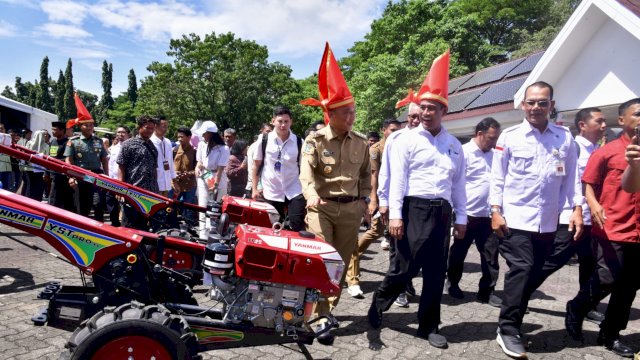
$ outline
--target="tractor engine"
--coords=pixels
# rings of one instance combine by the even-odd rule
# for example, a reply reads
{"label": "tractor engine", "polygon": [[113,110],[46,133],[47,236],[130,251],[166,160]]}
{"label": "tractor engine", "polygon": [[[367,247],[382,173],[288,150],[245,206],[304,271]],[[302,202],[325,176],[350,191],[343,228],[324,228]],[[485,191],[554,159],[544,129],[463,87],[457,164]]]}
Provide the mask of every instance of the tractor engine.
{"label": "tractor engine", "polygon": [[240,224],[235,230],[235,234],[227,238],[211,237],[206,247],[203,262],[204,269],[212,275],[211,299],[223,304],[224,321],[235,323],[250,322],[255,326],[274,329],[279,332],[289,332],[303,327],[304,323],[308,320],[314,305],[320,298],[337,295],[340,291],[340,282],[345,265],[333,247],[311,233],[303,232],[279,231],[276,225],[271,229]]}

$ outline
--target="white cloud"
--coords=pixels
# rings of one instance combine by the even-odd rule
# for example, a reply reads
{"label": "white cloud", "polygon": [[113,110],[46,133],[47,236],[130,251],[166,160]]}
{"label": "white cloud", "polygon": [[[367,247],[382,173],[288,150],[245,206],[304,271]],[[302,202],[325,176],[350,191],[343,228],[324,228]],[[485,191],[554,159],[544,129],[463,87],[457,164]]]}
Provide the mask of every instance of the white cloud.
{"label": "white cloud", "polygon": [[39,8],[37,1],[33,0],[0,0],[0,3],[5,3],[10,5],[19,6],[35,9]]}
{"label": "white cloud", "polygon": [[17,28],[12,24],[4,20],[0,20],[0,37],[11,37],[16,35],[17,33]]}
{"label": "white cloud", "polygon": [[72,39],[85,38],[92,37],[92,34],[79,27],[75,25],[70,25],[55,23],[47,23],[37,28],[38,31],[43,33],[51,37],[59,39],[59,38]]}
{"label": "white cloud", "polygon": [[254,40],[269,47],[271,53],[297,57],[321,52],[326,39],[335,47],[346,47],[362,37],[369,29],[371,21],[380,14],[387,0],[253,0],[216,2],[203,11],[183,3],[172,1],[144,3],[115,0],[106,0],[90,6],[89,12],[93,18],[104,26],[121,30],[142,41],[165,42],[170,38],[178,38],[184,34],[195,33],[201,35],[208,34],[213,31],[217,33],[232,32],[243,39]]}
{"label": "white cloud", "polygon": [[47,14],[50,21],[55,22],[65,22],[77,25],[80,25],[86,17],[87,6],[76,1],[62,0],[50,0],[41,2],[41,9]]}

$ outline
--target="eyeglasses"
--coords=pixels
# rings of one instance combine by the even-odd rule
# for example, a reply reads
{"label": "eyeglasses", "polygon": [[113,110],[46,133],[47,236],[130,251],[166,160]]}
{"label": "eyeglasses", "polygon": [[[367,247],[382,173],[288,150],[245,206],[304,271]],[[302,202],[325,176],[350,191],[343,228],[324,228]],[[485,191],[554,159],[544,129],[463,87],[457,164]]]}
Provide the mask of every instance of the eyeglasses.
{"label": "eyeglasses", "polygon": [[525,104],[529,105],[527,106],[533,107],[537,104],[540,108],[546,108],[550,105],[550,101],[545,99],[546,100],[525,100]]}

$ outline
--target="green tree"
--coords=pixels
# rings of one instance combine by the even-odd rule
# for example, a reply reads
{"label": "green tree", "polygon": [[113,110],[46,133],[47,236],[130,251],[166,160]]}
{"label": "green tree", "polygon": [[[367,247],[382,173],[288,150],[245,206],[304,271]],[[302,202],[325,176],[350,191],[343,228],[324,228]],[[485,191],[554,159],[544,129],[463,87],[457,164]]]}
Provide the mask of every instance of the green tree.
{"label": "green tree", "polygon": [[101,107],[104,109],[111,109],[113,105],[114,101],[112,95],[112,70],[113,72],[112,64],[108,64],[104,59],[102,67],[102,80],[101,84],[103,89],[103,94],[101,98]]}
{"label": "green tree", "polygon": [[124,93],[119,96],[115,98],[113,108],[109,112],[108,120],[101,124],[101,126],[113,129],[120,125],[127,125],[130,129],[134,129],[136,127],[135,118],[136,115],[134,107],[130,101],[127,93]]}
{"label": "green tree", "polygon": [[17,98],[15,94],[13,92],[12,88],[6,85],[4,89],[0,95],[10,99],[13,100],[17,100]]}
{"label": "green tree", "polygon": [[49,60],[47,56],[45,56],[42,62],[40,70],[40,78],[39,87],[37,92],[36,107],[44,111],[49,112],[53,112],[53,101],[51,97],[50,90],[49,74],[48,71]]}
{"label": "green tree", "polygon": [[64,103],[63,109],[66,119],[73,119],[77,117],[77,112],[74,100],[74,90],[72,68],[72,62],[69,57],[65,73],[65,86]]}
{"label": "green tree", "polygon": [[59,74],[58,79],[56,82],[55,87],[53,87],[55,96],[55,113],[57,116],[59,121],[64,121],[68,120],[65,114],[64,108],[65,90],[65,78],[62,70],[59,70]]}
{"label": "green tree", "polygon": [[23,82],[22,84],[22,80],[21,77],[16,77],[15,80],[16,100],[22,103],[27,104],[28,104],[29,98],[29,92],[27,88]]}
{"label": "green tree", "polygon": [[[97,110],[98,112],[100,107],[98,101],[98,96],[94,94],[84,91],[78,89],[77,92],[80,98],[87,109],[94,119]],[[75,118],[77,114],[75,113],[73,118]]]}
{"label": "green tree", "polygon": [[171,40],[168,55],[174,59],[172,64],[154,62],[147,68],[151,74],[143,80],[139,90],[136,108],[136,113],[165,114],[171,121],[172,132],[179,125],[189,126],[197,119],[211,119],[222,129],[233,127],[243,136],[249,137],[257,132],[261,123],[270,119],[272,107],[278,104],[292,106],[293,104],[281,102],[285,95],[296,89],[296,81],[290,77],[291,69],[287,66],[277,63],[268,63],[268,49],[252,41],[248,41],[237,38],[231,33],[217,35],[213,33],[202,38],[194,34]]}
{"label": "green tree", "polygon": [[26,86],[29,96],[28,94],[28,99],[27,104],[32,107],[37,107],[37,94],[39,90],[38,82],[36,80],[34,85],[30,82],[26,82],[25,84],[25,88]]}
{"label": "green tree", "polygon": [[128,99],[132,106],[133,107],[135,107],[137,101],[138,95],[138,89],[136,76],[134,70],[135,69],[130,69],[128,77],[128,87],[127,92],[126,94]]}

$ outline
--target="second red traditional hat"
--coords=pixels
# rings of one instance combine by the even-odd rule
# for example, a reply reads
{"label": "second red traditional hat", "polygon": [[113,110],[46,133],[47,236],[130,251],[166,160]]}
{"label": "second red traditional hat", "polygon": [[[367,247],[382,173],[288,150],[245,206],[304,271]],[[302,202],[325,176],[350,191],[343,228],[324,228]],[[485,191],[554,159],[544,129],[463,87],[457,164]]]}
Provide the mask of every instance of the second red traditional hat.
{"label": "second red traditional hat", "polygon": [[396,108],[398,108],[408,104],[411,102],[419,104],[421,100],[427,99],[437,101],[444,105],[446,107],[448,107],[448,90],[449,74],[450,52],[448,50],[434,60],[430,69],[417,94],[414,94],[413,90],[409,89],[408,96],[396,103]]}
{"label": "second red traditional hat", "polygon": [[325,123],[328,123],[328,111],[354,103],[354,99],[347,85],[342,73],[330,47],[327,41],[318,73],[318,83],[319,99],[310,98],[300,101],[301,105],[316,106],[322,107],[325,117]]}
{"label": "second red traditional hat", "polygon": [[93,123],[94,121],[91,115],[82,102],[76,91],[74,94],[74,99],[77,110],[77,118],[68,120],[66,124],[66,128],[71,128],[78,124],[89,123]]}

